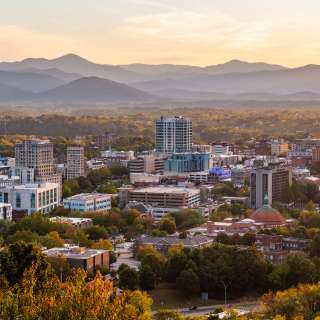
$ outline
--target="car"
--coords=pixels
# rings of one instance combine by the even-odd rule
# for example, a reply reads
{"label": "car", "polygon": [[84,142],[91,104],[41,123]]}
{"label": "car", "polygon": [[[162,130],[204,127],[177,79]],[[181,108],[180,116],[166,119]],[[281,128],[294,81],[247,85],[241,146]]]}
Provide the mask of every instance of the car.
{"label": "car", "polygon": [[196,306],[192,306],[188,309],[191,311],[197,310],[199,308]]}

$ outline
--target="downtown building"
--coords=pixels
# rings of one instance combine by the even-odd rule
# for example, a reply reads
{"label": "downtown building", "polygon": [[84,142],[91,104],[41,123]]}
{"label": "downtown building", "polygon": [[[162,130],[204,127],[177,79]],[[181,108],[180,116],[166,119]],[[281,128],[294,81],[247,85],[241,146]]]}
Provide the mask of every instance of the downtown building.
{"label": "downtown building", "polygon": [[192,123],[191,119],[180,116],[174,117],[162,117],[156,121],[155,143],[156,151],[160,153],[164,153],[168,154],[175,153],[183,153],[192,151]]}
{"label": "downtown building", "polygon": [[69,180],[76,179],[80,177],[85,176],[85,161],[84,148],[78,144],[74,144],[67,147],[67,159],[66,176],[67,180]]}
{"label": "downtown building", "polygon": [[292,171],[290,167],[280,166],[270,166],[266,167],[259,167],[252,170],[250,174],[250,206],[255,209],[259,208],[263,206],[266,195],[268,196],[268,205],[272,206],[273,203],[280,203],[285,201],[285,198],[288,193],[289,186],[292,184]]}
{"label": "downtown building", "polygon": [[[58,184],[61,191],[62,183],[62,175],[57,173],[56,172],[54,164],[53,145],[49,140],[29,139],[15,145],[15,167],[11,167],[11,175],[19,176],[21,184],[30,184],[37,183],[41,184],[50,183],[54,183]],[[61,193],[59,190],[59,197]]]}

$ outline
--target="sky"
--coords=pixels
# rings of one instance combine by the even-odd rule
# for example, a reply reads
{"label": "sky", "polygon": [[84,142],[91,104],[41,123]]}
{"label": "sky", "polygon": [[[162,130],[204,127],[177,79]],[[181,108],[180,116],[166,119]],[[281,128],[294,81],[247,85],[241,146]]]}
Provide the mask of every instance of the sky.
{"label": "sky", "polygon": [[0,16],[0,61],[14,61],[29,57],[40,57],[53,58],[69,53],[75,53],[95,62],[111,64],[145,63],[154,64],[166,63],[198,65],[202,66],[223,63],[234,58],[251,62],[261,61],[294,67],[309,64],[320,64],[320,0],[314,0],[100,0],[0,0],[1,5]]}

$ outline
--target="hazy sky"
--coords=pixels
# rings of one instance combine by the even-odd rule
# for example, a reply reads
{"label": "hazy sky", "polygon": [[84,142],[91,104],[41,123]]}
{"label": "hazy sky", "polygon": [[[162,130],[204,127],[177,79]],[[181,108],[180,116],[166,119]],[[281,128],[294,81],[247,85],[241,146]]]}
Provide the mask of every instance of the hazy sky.
{"label": "hazy sky", "polygon": [[138,62],[153,63],[171,63],[205,65],[221,63],[231,59],[239,59],[251,61],[263,61],[293,66],[314,63],[320,64],[320,0],[315,0],[1,0],[0,19],[0,60],[16,60],[28,57],[46,57],[51,58],[72,52],[97,62],[115,64]]}

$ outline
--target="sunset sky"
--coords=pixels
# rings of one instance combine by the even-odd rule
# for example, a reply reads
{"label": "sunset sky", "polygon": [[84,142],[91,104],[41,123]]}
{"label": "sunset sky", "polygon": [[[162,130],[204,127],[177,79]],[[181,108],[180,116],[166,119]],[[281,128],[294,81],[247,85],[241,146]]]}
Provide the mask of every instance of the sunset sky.
{"label": "sunset sky", "polygon": [[120,64],[137,62],[150,63],[167,63],[205,65],[220,63],[233,59],[252,61],[262,61],[290,66],[297,66],[311,63],[320,64],[320,0],[148,0],[13,0],[7,1],[3,0],[1,4],[0,17],[0,59],[9,61],[22,59],[26,57],[43,57],[52,58],[72,52],[99,63]]}

